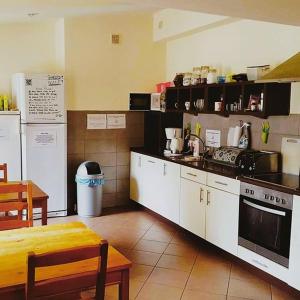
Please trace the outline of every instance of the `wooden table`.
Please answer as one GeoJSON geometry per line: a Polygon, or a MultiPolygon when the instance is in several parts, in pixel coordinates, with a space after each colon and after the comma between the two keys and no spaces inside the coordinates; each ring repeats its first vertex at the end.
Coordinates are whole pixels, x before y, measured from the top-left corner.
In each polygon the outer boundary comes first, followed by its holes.
{"type": "MultiPolygon", "coordinates": [[[[41,220],[42,225],[47,225],[47,203],[49,196],[44,192],[35,184],[33,182],[32,187],[32,194],[33,208],[41,208],[41,220]]],[[[9,200],[14,201],[12,200],[17,200],[17,194],[13,195],[14,194],[0,194],[0,201],[5,201],[9,200]]],[[[26,194],[24,193],[23,197],[25,202],[26,201],[26,194]]]]}
{"type": "MultiPolygon", "coordinates": [[[[80,222],[73,222],[71,223],[50,225],[4,231],[0,232],[0,299],[11,300],[19,300],[24,299],[25,286],[27,270],[27,255],[29,251],[33,251],[37,254],[74,247],[98,244],[101,239],[97,234],[80,222]]],[[[131,262],[114,248],[110,246],[108,256],[107,276],[106,285],[119,284],[119,299],[125,300],[129,300],[129,270],[131,266],[131,262]]],[[[36,280],[43,280],[55,277],[63,276],[77,273],[79,270],[83,272],[94,270],[97,268],[97,258],[60,266],[50,267],[38,269],[36,275],[36,280]]]]}

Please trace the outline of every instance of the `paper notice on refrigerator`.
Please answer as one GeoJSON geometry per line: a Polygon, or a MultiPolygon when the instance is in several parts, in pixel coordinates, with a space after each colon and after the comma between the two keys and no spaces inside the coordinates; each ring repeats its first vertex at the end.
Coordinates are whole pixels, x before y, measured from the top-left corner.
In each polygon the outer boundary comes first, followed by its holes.
{"type": "Polygon", "coordinates": [[[35,131],[33,131],[30,142],[32,147],[43,147],[56,146],[57,142],[56,130],[45,130],[41,131],[37,130],[35,131]]]}
{"type": "Polygon", "coordinates": [[[7,128],[0,128],[0,141],[7,141],[9,138],[9,129],[7,128]]]}
{"type": "Polygon", "coordinates": [[[206,146],[210,147],[214,147],[216,148],[220,147],[220,142],[221,134],[220,130],[206,130],[206,146]]]}
{"type": "Polygon", "coordinates": [[[106,114],[87,114],[87,129],[106,129],[106,114]]]}
{"type": "Polygon", "coordinates": [[[126,128],[126,115],[124,114],[107,114],[107,128],[109,129],[126,128]]]}

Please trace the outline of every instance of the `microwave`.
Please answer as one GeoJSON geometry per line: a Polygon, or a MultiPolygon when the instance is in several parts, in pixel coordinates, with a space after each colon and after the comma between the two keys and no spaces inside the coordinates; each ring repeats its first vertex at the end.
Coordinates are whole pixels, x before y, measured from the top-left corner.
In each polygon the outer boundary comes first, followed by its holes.
{"type": "Polygon", "coordinates": [[[129,110],[138,111],[149,111],[151,107],[151,94],[149,93],[130,93],[129,98],[129,110]]]}

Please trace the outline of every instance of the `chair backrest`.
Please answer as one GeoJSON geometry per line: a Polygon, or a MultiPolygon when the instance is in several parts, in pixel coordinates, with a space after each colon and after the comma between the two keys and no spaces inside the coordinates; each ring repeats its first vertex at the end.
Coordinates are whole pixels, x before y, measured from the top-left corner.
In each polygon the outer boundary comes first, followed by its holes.
{"type": "Polygon", "coordinates": [[[5,162],[4,164],[0,164],[0,172],[1,170],[3,175],[4,176],[0,177],[0,182],[7,182],[7,165],[5,162]]]}
{"type": "Polygon", "coordinates": [[[17,229],[15,228],[29,227],[33,226],[33,218],[32,195],[32,184],[29,180],[28,182],[22,182],[0,183],[0,194],[7,194],[7,200],[0,200],[0,211],[6,214],[0,217],[0,230],[17,229]],[[25,208],[27,211],[27,215],[25,221],[23,218],[22,212],[25,208]],[[17,216],[10,216],[6,213],[13,212],[15,211],[18,213],[17,216]],[[26,197],[23,197],[23,193],[26,193],[26,197]]]}
{"type": "Polygon", "coordinates": [[[63,296],[89,287],[96,286],[96,295],[95,299],[100,300],[104,300],[107,263],[108,245],[107,241],[102,240],[99,245],[80,247],[36,255],[32,252],[28,254],[28,266],[26,290],[26,300],[39,299],[63,299],[63,296]],[[35,276],[36,268],[66,264],[85,260],[88,259],[95,258],[98,257],[98,265],[96,271],[83,272],[76,274],[35,282],[35,276]]]}

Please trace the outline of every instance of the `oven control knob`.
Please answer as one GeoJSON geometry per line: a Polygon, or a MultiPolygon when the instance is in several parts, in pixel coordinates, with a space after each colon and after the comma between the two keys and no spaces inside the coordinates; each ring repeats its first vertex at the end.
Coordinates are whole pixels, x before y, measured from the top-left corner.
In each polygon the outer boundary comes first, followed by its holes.
{"type": "Polygon", "coordinates": [[[282,204],[285,205],[287,204],[287,201],[285,199],[281,199],[282,204]]]}
{"type": "Polygon", "coordinates": [[[253,195],[254,195],[254,190],[250,190],[250,194],[253,195]]]}
{"type": "Polygon", "coordinates": [[[270,200],[273,201],[274,201],[274,196],[270,196],[270,200]]]}
{"type": "Polygon", "coordinates": [[[281,199],[278,197],[276,197],[276,201],[277,203],[281,202],[281,199]]]}
{"type": "Polygon", "coordinates": [[[247,189],[245,191],[247,195],[249,193],[249,189],[247,189]]]}
{"type": "Polygon", "coordinates": [[[267,201],[269,199],[269,195],[267,194],[264,195],[264,196],[267,201]]]}

